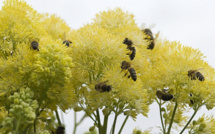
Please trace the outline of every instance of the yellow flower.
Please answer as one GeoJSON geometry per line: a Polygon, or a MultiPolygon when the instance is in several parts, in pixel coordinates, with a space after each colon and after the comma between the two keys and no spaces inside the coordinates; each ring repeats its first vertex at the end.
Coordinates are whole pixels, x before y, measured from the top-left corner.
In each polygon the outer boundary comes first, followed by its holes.
{"type": "Polygon", "coordinates": [[[16,49],[17,45],[24,42],[25,43],[29,42],[36,39],[39,39],[46,34],[46,33],[40,22],[41,15],[39,14],[25,2],[22,0],[5,0],[3,3],[2,9],[0,12],[0,23],[1,21],[0,28],[0,43],[1,49],[0,47],[1,52],[1,56],[5,57],[9,56],[11,51],[14,52],[16,49]]]}
{"type": "MultiPolygon", "coordinates": [[[[142,88],[143,86],[142,79],[139,79],[141,67],[137,64],[139,63],[144,64],[144,60],[141,59],[141,56],[137,56],[134,62],[131,62],[132,67],[136,68],[137,76],[137,80],[135,83],[131,78],[123,77],[127,71],[121,71],[121,63],[124,61],[130,61],[129,57],[126,53],[126,45],[122,43],[121,37],[115,35],[109,32],[108,30],[96,25],[87,25],[74,32],[74,36],[72,38],[74,42],[75,47],[72,49],[73,61],[75,65],[73,69],[73,82],[74,87],[77,91],[81,104],[85,104],[85,105],[90,113],[97,109],[106,106],[111,111],[119,105],[121,105],[122,111],[133,110],[137,113],[140,113],[147,117],[148,107],[147,102],[148,100],[147,95],[147,91],[142,88]],[[107,84],[112,86],[112,91],[104,93],[99,92],[95,90],[95,85],[107,81],[106,85],[107,84]]],[[[132,117],[135,119],[136,114],[132,113],[132,117]]]]}
{"type": "Polygon", "coordinates": [[[208,116],[203,115],[203,116],[198,119],[199,120],[194,120],[192,124],[188,127],[190,128],[189,133],[192,134],[214,134],[215,132],[215,127],[214,129],[215,124],[215,120],[213,116],[214,115],[208,116]]]}
{"type": "Polygon", "coordinates": [[[118,8],[117,8],[113,10],[104,11],[97,14],[92,25],[95,25],[103,28],[109,30],[107,31],[111,33],[118,37],[121,42],[119,43],[122,43],[123,42],[125,38],[127,38],[132,41],[137,52],[136,53],[136,57],[140,57],[144,59],[148,54],[149,51],[146,49],[148,44],[148,42],[144,40],[145,36],[142,31],[143,30],[139,28],[135,22],[134,17],[131,13],[123,11],[122,9],[118,8]]]}
{"type": "Polygon", "coordinates": [[[71,82],[70,80],[72,76],[72,74],[71,70],[74,65],[72,59],[68,54],[71,49],[66,47],[62,44],[58,42],[56,42],[48,38],[46,38],[40,41],[41,47],[40,51],[38,53],[34,55],[35,61],[33,66],[34,70],[32,70],[31,74],[31,78],[29,81],[29,85],[35,93],[35,96],[39,99],[46,100],[49,108],[54,109],[56,110],[57,106],[63,107],[63,110],[69,108],[75,99],[75,97],[73,91],[69,91],[71,90],[67,84],[71,86],[71,82]],[[47,94],[43,97],[45,98],[41,97],[41,94],[47,94]]]}
{"type": "Polygon", "coordinates": [[[54,15],[45,14],[44,16],[43,14],[42,20],[42,24],[46,30],[48,34],[49,35],[51,36],[53,40],[57,40],[59,39],[64,40],[68,39],[64,36],[69,36],[70,32],[70,28],[66,23],[66,22],[59,17],[53,14],[54,15]]]}
{"type": "Polygon", "coordinates": [[[194,49],[190,47],[183,46],[178,42],[171,42],[163,40],[157,43],[156,46],[157,49],[154,49],[151,56],[149,57],[151,65],[150,69],[155,71],[146,72],[146,74],[142,76],[148,78],[151,76],[152,80],[151,78],[147,85],[146,83],[147,88],[152,88],[155,96],[156,91],[165,88],[169,88],[170,93],[172,93],[177,100],[179,102],[183,103],[190,104],[190,92],[194,95],[199,97],[199,102],[195,103],[199,105],[203,104],[207,104],[211,103],[208,106],[210,110],[213,106],[214,98],[213,99],[215,86],[214,81],[215,72],[213,68],[204,61],[204,57],[202,53],[198,49],[194,49]],[[188,70],[197,70],[205,77],[205,81],[196,80],[192,80],[188,75],[188,70]],[[197,69],[203,68],[201,71],[197,69]]]}

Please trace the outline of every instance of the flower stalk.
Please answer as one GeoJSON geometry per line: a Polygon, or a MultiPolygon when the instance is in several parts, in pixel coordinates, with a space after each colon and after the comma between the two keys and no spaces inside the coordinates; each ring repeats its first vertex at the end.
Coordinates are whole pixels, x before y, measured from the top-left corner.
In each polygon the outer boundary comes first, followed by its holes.
{"type": "Polygon", "coordinates": [[[118,134],[122,134],[121,133],[126,123],[128,118],[129,118],[129,115],[127,115],[118,133],[118,134]]]}
{"type": "Polygon", "coordinates": [[[181,131],[180,134],[182,134],[187,127],[190,123],[198,111],[199,107],[197,107],[194,112],[193,114],[187,123],[181,131]]]}
{"type": "Polygon", "coordinates": [[[170,134],[172,125],[174,120],[175,115],[178,104],[176,100],[175,105],[172,116],[169,126],[167,134],[170,134]]]}
{"type": "Polygon", "coordinates": [[[163,132],[165,134],[166,132],[164,125],[162,113],[161,108],[161,98],[159,104],[158,102],[159,106],[159,109],[161,122],[162,126],[163,132]]]}

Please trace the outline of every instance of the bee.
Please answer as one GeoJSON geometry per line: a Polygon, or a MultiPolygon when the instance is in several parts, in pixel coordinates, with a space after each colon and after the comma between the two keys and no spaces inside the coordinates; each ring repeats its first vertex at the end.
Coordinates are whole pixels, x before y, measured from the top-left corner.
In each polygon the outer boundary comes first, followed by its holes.
{"type": "Polygon", "coordinates": [[[167,93],[166,89],[161,90],[163,91],[158,90],[156,93],[157,97],[162,100],[165,101],[171,101],[169,100],[173,99],[173,95],[168,93],[167,93]]]}
{"type": "MultiPolygon", "coordinates": [[[[155,39],[152,32],[150,29],[151,28],[146,28],[145,30],[144,25],[143,23],[142,28],[143,29],[142,32],[148,37],[144,38],[144,39],[150,42],[150,43],[147,48],[147,49],[151,49],[152,50],[154,48],[155,44],[155,42],[154,42],[157,38],[159,36],[159,32],[156,34],[155,39]]],[[[154,26],[149,26],[152,27],[154,26]]]]}
{"type": "Polygon", "coordinates": [[[68,47],[69,47],[69,46],[72,42],[69,40],[64,40],[63,43],[64,44],[68,47]]]}
{"type": "Polygon", "coordinates": [[[65,127],[61,126],[58,126],[56,130],[56,134],[65,134],[65,127]]]}
{"type": "Polygon", "coordinates": [[[66,39],[66,33],[64,31],[64,39],[63,44],[65,44],[68,48],[72,42],[71,41],[66,39]]]}
{"type": "Polygon", "coordinates": [[[133,42],[127,38],[125,38],[123,42],[123,44],[126,44],[127,45],[127,49],[131,51],[131,54],[128,53],[127,55],[129,55],[131,61],[132,60],[134,59],[136,54],[136,50],[135,47],[131,46],[133,45],[133,42]]]}
{"type": "Polygon", "coordinates": [[[105,84],[109,81],[108,80],[103,82],[102,82],[95,85],[95,90],[101,92],[108,92],[112,90],[112,86],[110,85],[105,84]]]}
{"type": "Polygon", "coordinates": [[[128,70],[128,72],[126,72],[127,73],[123,76],[126,76],[129,71],[130,74],[128,77],[129,79],[131,77],[133,81],[136,81],[137,80],[137,76],[134,68],[132,68],[130,62],[123,61],[121,64],[121,69],[124,70],[128,70]]]}
{"type": "Polygon", "coordinates": [[[39,43],[36,41],[32,41],[31,44],[31,48],[35,50],[36,50],[40,51],[39,50],[38,46],[39,48],[39,43]]]}
{"type": "Polygon", "coordinates": [[[199,69],[195,70],[189,70],[188,73],[188,77],[191,77],[191,80],[196,80],[196,78],[200,81],[204,81],[205,79],[203,75],[198,71],[199,69]]]}

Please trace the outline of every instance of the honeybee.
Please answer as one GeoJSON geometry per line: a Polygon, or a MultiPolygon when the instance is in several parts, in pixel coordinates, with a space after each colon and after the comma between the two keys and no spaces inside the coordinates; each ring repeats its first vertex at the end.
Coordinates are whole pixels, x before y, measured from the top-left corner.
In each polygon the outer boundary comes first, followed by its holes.
{"type": "Polygon", "coordinates": [[[65,43],[68,48],[69,46],[72,42],[69,40],[64,40],[63,43],[64,45],[65,43]]]}
{"type": "MultiPolygon", "coordinates": [[[[159,34],[159,32],[156,34],[155,39],[152,32],[150,29],[151,28],[144,28],[144,24],[142,24],[142,32],[148,37],[144,38],[144,39],[150,42],[150,43],[147,48],[147,49],[151,49],[152,51],[153,47],[154,49],[155,43],[154,41],[158,38],[159,34]]],[[[152,25],[151,27],[153,27],[152,25]]]]}
{"type": "Polygon", "coordinates": [[[65,134],[65,127],[61,126],[58,126],[56,130],[56,134],[65,134]]]}
{"type": "Polygon", "coordinates": [[[134,59],[136,54],[136,50],[135,47],[131,46],[133,45],[133,42],[127,38],[125,38],[123,42],[123,44],[126,44],[127,45],[127,49],[131,51],[131,54],[128,53],[127,55],[129,55],[131,61],[132,60],[134,59]]]}
{"type": "Polygon", "coordinates": [[[71,41],[66,39],[66,33],[64,31],[64,39],[63,44],[65,44],[68,48],[72,42],[71,41]]]}
{"type": "MultiPolygon", "coordinates": [[[[188,73],[188,77],[191,77],[191,80],[196,80],[196,78],[200,81],[204,81],[205,80],[204,76],[197,70],[201,70],[199,69],[195,70],[189,70],[188,73]]],[[[202,68],[201,67],[201,69],[202,69],[202,68]]]]}
{"type": "Polygon", "coordinates": [[[156,93],[157,97],[162,100],[165,101],[171,101],[169,100],[173,99],[173,95],[168,93],[167,93],[166,89],[161,90],[163,91],[158,90],[156,93]]]}
{"type": "Polygon", "coordinates": [[[130,62],[123,61],[121,64],[121,69],[124,70],[128,70],[128,72],[126,72],[124,76],[126,76],[129,71],[130,75],[127,77],[130,78],[131,77],[133,81],[136,81],[137,80],[137,76],[134,68],[132,68],[130,62]]]}
{"type": "Polygon", "coordinates": [[[108,80],[103,82],[102,82],[95,85],[95,90],[101,92],[108,92],[112,90],[112,86],[110,85],[105,84],[109,81],[108,80]]]}
{"type": "Polygon", "coordinates": [[[39,50],[38,46],[39,48],[39,43],[36,41],[32,41],[31,44],[31,48],[35,50],[36,50],[40,51],[39,50]]]}

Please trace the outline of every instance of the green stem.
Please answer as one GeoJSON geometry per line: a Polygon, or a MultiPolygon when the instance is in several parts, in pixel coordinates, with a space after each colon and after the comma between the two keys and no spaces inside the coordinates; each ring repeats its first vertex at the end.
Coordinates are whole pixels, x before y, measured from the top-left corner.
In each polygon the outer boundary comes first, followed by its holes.
{"type": "Polygon", "coordinates": [[[94,120],[92,116],[88,114],[88,113],[83,106],[79,103],[82,108],[85,112],[85,114],[91,118],[94,122],[95,124],[96,122],[95,118],[94,120]]]}
{"type": "Polygon", "coordinates": [[[175,105],[172,116],[169,126],[167,134],[170,134],[171,129],[174,119],[174,118],[178,104],[179,103],[175,102],[175,105]]]}
{"type": "Polygon", "coordinates": [[[46,93],[48,90],[48,89],[47,87],[44,91],[43,89],[42,96],[40,99],[38,104],[39,104],[38,108],[36,110],[36,115],[37,115],[35,119],[34,120],[34,133],[36,133],[36,123],[37,117],[38,117],[40,113],[39,114],[39,110],[45,97],[46,97],[46,93]]]}
{"type": "Polygon", "coordinates": [[[25,134],[27,133],[29,129],[32,125],[33,124],[29,124],[25,129],[23,132],[25,134]]]}
{"type": "Polygon", "coordinates": [[[81,125],[81,122],[85,119],[87,115],[85,114],[80,120],[77,124],[77,127],[80,123],[81,125]]]}
{"type": "Polygon", "coordinates": [[[119,134],[121,134],[122,129],[123,130],[125,123],[126,123],[129,116],[130,115],[127,115],[118,133],[119,134]]]}
{"type": "Polygon", "coordinates": [[[55,110],[56,117],[58,121],[59,126],[62,126],[62,124],[60,120],[59,115],[57,110],[55,110]]]}
{"type": "Polygon", "coordinates": [[[20,121],[18,119],[17,122],[16,127],[15,134],[19,134],[20,121]]]}
{"type": "Polygon", "coordinates": [[[77,124],[77,115],[75,111],[74,112],[74,127],[73,134],[77,133],[76,132],[77,124]]]}
{"type": "Polygon", "coordinates": [[[116,123],[118,115],[118,113],[116,111],[114,120],[113,125],[112,134],[114,134],[115,130],[116,123]]]}
{"type": "Polygon", "coordinates": [[[101,131],[102,133],[101,128],[100,116],[98,108],[96,111],[98,123],[99,134],[102,134],[101,131]]]}
{"type": "Polygon", "coordinates": [[[192,116],[187,123],[180,133],[181,134],[182,134],[189,124],[192,120],[196,114],[199,108],[199,106],[194,112],[192,116]]]}
{"type": "Polygon", "coordinates": [[[107,133],[107,129],[108,121],[109,114],[108,114],[104,116],[103,126],[102,130],[104,131],[101,131],[105,134],[107,133]]]}
{"type": "Polygon", "coordinates": [[[163,130],[163,133],[165,134],[166,133],[165,130],[163,120],[161,108],[161,98],[160,100],[159,106],[160,116],[161,122],[163,130]]]}

